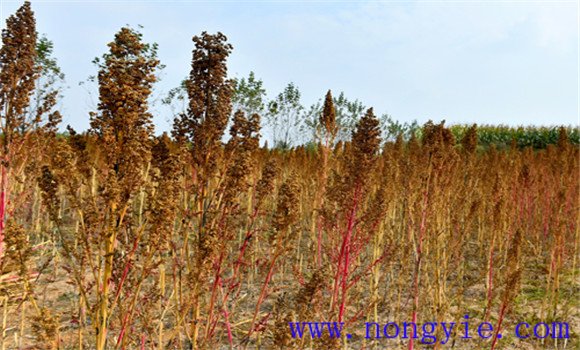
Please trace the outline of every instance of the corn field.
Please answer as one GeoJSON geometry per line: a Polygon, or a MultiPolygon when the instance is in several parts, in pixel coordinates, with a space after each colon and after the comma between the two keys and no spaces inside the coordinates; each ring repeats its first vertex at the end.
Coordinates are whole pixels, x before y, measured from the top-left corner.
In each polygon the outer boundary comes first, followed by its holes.
{"type": "MultiPolygon", "coordinates": [[[[359,118],[347,141],[337,140],[338,127],[331,92],[327,93],[312,145],[283,149],[260,146],[262,116],[232,109],[233,82],[227,77],[227,59],[233,48],[222,33],[194,36],[191,71],[185,82],[186,109],[175,116],[172,133],[156,136],[149,104],[160,64],[155,45],[144,43],[140,32],[122,27],[98,64],[98,108],[90,116],[90,130],[60,133],[59,92],[38,84],[44,70],[39,64],[35,20],[28,1],[7,22],[0,51],[1,190],[0,197],[0,281],[1,349],[386,349],[574,349],[579,347],[579,150],[576,129],[551,128],[548,142],[518,141],[514,132],[489,131],[494,127],[452,126],[429,121],[409,137],[384,140],[372,107],[359,118]],[[463,322],[468,314],[471,322],[489,322],[495,330],[489,337],[464,340],[458,334],[447,343],[424,344],[420,339],[368,339],[361,330],[366,322],[463,322]],[[289,330],[289,322],[342,322],[353,338],[294,338],[289,330]],[[507,331],[520,322],[568,322],[570,338],[521,339],[507,331]]],[[[444,330],[438,328],[434,333],[440,340],[444,330]]]]}

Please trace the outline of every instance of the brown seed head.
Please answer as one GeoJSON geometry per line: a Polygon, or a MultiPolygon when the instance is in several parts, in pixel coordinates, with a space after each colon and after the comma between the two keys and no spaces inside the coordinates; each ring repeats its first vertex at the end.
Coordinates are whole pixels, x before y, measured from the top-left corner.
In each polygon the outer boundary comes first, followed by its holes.
{"type": "Polygon", "coordinates": [[[9,143],[14,134],[21,131],[17,129],[26,125],[26,111],[30,102],[30,97],[35,87],[35,81],[38,77],[39,71],[36,61],[36,38],[37,38],[34,15],[31,9],[30,2],[26,1],[17,11],[6,20],[6,28],[2,32],[2,46],[0,50],[0,110],[5,121],[2,131],[4,135],[3,139],[5,145],[9,143]]]}
{"type": "Polygon", "coordinates": [[[375,165],[376,156],[379,150],[381,140],[380,135],[379,123],[378,119],[374,116],[373,109],[369,108],[366,113],[359,121],[352,137],[352,146],[349,170],[349,175],[352,179],[354,184],[360,184],[364,183],[370,171],[375,165]]]}
{"type": "Polygon", "coordinates": [[[215,170],[221,156],[221,139],[224,133],[232,107],[233,81],[227,79],[227,70],[226,61],[232,49],[232,44],[228,44],[226,36],[218,32],[215,36],[204,32],[199,36],[194,36],[195,49],[193,50],[192,67],[189,78],[186,83],[186,87],[189,99],[188,111],[174,120],[174,134],[179,140],[192,142],[192,155],[194,163],[200,174],[202,181],[209,179],[215,170]]]}
{"type": "Polygon", "coordinates": [[[331,92],[329,89],[326,95],[324,103],[323,110],[320,116],[320,123],[324,128],[326,132],[333,140],[337,132],[336,117],[336,113],[331,92]]]}

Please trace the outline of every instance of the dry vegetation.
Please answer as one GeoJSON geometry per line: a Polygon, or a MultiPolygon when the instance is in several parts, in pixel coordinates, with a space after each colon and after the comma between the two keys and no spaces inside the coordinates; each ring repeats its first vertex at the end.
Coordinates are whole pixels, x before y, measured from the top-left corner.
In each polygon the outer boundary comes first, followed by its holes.
{"type": "Polygon", "coordinates": [[[520,340],[506,332],[502,339],[458,341],[428,347],[545,349],[578,347],[579,151],[562,128],[557,143],[544,149],[479,147],[475,125],[458,141],[444,124],[425,123],[418,138],[383,143],[377,120],[371,108],[359,120],[349,142],[336,142],[336,118],[330,91],[320,115],[316,146],[282,150],[259,147],[260,115],[232,111],[232,82],[227,79],[226,60],[232,49],[222,34],[195,36],[191,73],[185,86],[188,98],[187,110],[175,118],[173,135],[155,137],[147,102],[156,78],[157,60],[154,46],[143,43],[140,33],[128,28],[120,29],[98,67],[99,103],[88,132],[79,134],[70,129],[65,137],[55,134],[60,115],[53,109],[58,93],[44,90],[39,104],[31,101],[40,73],[35,47],[36,33],[29,3],[8,20],[0,51],[1,183],[0,210],[0,313],[2,317],[2,349],[68,349],[367,348],[423,348],[419,341],[367,341],[360,333],[363,322],[412,321],[462,321],[464,316],[509,330],[516,322],[563,321],[570,323],[570,340],[520,340]],[[292,340],[287,324],[293,321],[340,321],[356,335],[347,342],[331,338],[292,340]],[[230,137],[222,143],[228,124],[230,137]]]}

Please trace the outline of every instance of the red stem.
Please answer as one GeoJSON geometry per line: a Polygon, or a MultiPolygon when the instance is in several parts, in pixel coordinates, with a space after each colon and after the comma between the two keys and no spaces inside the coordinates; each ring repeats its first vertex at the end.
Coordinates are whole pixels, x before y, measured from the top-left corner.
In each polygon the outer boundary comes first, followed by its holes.
{"type": "Polygon", "coordinates": [[[227,309],[227,305],[224,305],[224,309],[223,312],[225,320],[226,328],[228,337],[228,341],[230,345],[230,348],[233,348],[233,339],[231,327],[229,319],[229,313],[227,309]]]}
{"type": "Polygon", "coordinates": [[[497,329],[494,335],[494,338],[492,343],[491,350],[494,350],[497,342],[499,331],[500,333],[502,323],[507,305],[504,303],[502,306],[499,317],[497,329]]]}
{"type": "Polygon", "coordinates": [[[8,181],[6,171],[5,165],[0,165],[1,169],[0,190],[0,266],[2,265],[2,261],[4,253],[4,232],[5,224],[6,202],[6,190],[8,181]]]}
{"type": "Polygon", "coordinates": [[[234,272],[232,277],[234,281],[237,276],[239,268],[242,262],[242,258],[244,254],[250,240],[253,234],[252,226],[258,213],[258,209],[257,206],[254,210],[250,219],[250,223],[246,232],[246,237],[245,235],[244,241],[239,251],[238,257],[234,264],[234,272]]]}
{"type": "Polygon", "coordinates": [[[132,249],[126,261],[122,277],[120,281],[116,292],[115,297],[113,304],[114,306],[117,302],[124,283],[128,274],[130,268],[132,264],[131,263],[132,258],[138,246],[138,240],[139,242],[138,236],[134,241],[132,249]]]}
{"type": "Polygon", "coordinates": [[[128,320],[130,312],[128,312],[125,316],[123,320],[122,326],[118,337],[117,342],[115,347],[117,348],[121,343],[123,339],[124,335],[126,331],[128,320]]]}
{"type": "MultiPolygon", "coordinates": [[[[342,268],[342,278],[341,282],[342,292],[341,305],[340,303],[338,322],[342,322],[343,317],[347,299],[348,281],[349,267],[350,261],[351,241],[356,214],[360,187],[357,186],[354,193],[353,204],[349,215],[347,227],[345,234],[343,245],[344,265],[342,268]]],[[[341,256],[339,259],[339,270],[340,268],[340,264],[341,256]]]]}
{"type": "Polygon", "coordinates": [[[271,262],[268,273],[265,280],[263,285],[261,291],[259,298],[257,302],[252,321],[248,334],[248,339],[252,335],[254,328],[255,322],[261,305],[265,296],[267,288],[273,274],[274,267],[278,257],[279,257],[279,252],[276,252],[271,262]]]}
{"type": "MultiPolygon", "coordinates": [[[[220,277],[221,271],[222,263],[224,252],[222,252],[219,257],[215,274],[214,282],[212,286],[212,290],[211,294],[210,303],[208,314],[208,325],[210,325],[213,319],[213,312],[217,291],[217,287],[221,280],[221,275],[220,277]]],[[[206,338],[209,339],[211,328],[208,326],[206,334],[206,338]]]]}

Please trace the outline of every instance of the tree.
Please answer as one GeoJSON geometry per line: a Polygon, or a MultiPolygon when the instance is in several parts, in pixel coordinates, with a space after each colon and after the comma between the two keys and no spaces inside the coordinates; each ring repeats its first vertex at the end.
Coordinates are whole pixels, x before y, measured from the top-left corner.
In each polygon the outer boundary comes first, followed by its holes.
{"type": "Polygon", "coordinates": [[[49,127],[56,131],[56,126],[62,119],[59,111],[54,109],[61,95],[60,95],[65,76],[58,65],[57,59],[53,57],[54,44],[45,35],[38,37],[36,45],[36,64],[39,70],[39,74],[34,91],[32,95],[32,100],[29,107],[28,116],[29,120],[33,121],[37,124],[46,121],[49,127]]]}
{"type": "Polygon", "coordinates": [[[246,115],[263,114],[266,106],[266,91],[263,87],[263,83],[261,79],[257,79],[253,71],[251,71],[247,79],[243,78],[233,80],[233,89],[234,89],[232,97],[233,106],[235,111],[242,110],[246,115]]]}
{"type": "Polygon", "coordinates": [[[273,136],[274,147],[287,148],[292,147],[293,139],[297,137],[294,133],[301,130],[304,124],[303,107],[300,102],[301,94],[298,88],[294,83],[289,83],[283,91],[276,96],[276,98],[268,103],[267,124],[271,127],[273,136]]]}
{"type": "Polygon", "coordinates": [[[389,114],[383,114],[380,119],[380,128],[384,139],[388,141],[395,141],[400,134],[404,139],[409,140],[412,134],[413,134],[421,128],[415,119],[411,122],[404,122],[402,123],[393,119],[389,114]]]}
{"type": "Polygon", "coordinates": [[[161,104],[168,106],[171,110],[173,116],[179,116],[185,113],[187,109],[187,90],[186,86],[187,82],[187,79],[183,79],[179,86],[170,89],[165,97],[161,99],[161,104]]]}

